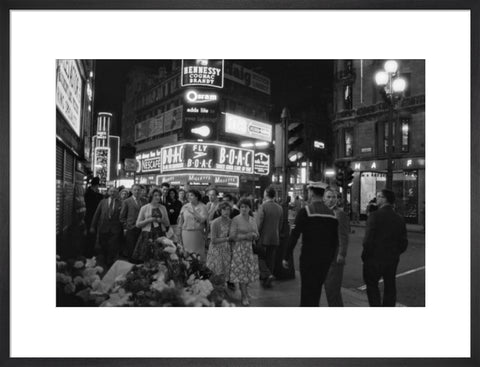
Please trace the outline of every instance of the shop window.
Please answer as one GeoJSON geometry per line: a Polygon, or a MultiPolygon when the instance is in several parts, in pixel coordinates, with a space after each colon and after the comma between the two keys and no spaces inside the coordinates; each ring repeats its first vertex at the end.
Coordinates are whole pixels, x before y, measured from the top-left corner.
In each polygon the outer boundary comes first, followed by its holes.
{"type": "Polygon", "coordinates": [[[345,149],[344,154],[345,157],[349,157],[353,156],[353,129],[351,128],[344,130],[344,145],[345,149]]]}
{"type": "Polygon", "coordinates": [[[347,110],[351,110],[352,108],[352,85],[350,84],[345,84],[343,88],[343,101],[344,109],[347,110]]]}
{"type": "Polygon", "coordinates": [[[409,145],[410,125],[410,120],[408,119],[402,119],[401,122],[401,151],[404,152],[408,152],[409,150],[409,145]]]}

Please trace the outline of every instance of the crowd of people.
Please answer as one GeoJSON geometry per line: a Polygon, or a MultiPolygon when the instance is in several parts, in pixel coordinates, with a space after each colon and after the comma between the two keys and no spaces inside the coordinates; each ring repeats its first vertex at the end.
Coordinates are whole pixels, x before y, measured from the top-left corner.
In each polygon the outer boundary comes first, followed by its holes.
{"type": "MultiPolygon", "coordinates": [[[[272,188],[265,189],[263,198],[255,200],[249,195],[238,198],[227,192],[220,198],[216,188],[211,187],[203,194],[196,189],[182,190],[165,183],[148,188],[137,184],[128,189],[109,187],[105,195],[100,193],[98,178],[93,178],[85,193],[85,223],[88,230],[84,248],[84,256],[98,256],[107,268],[120,258],[134,263],[146,262],[151,255],[149,244],[153,240],[165,236],[182,245],[186,251],[197,254],[214,274],[222,278],[228,287],[233,290],[238,286],[241,294],[241,304],[247,307],[250,303],[249,285],[257,281],[265,288],[272,288],[277,268],[292,269],[294,249],[300,237],[303,243],[300,258],[301,293],[300,306],[318,306],[323,286],[329,306],[343,307],[341,288],[350,232],[350,217],[344,212],[340,192],[322,183],[312,183],[308,186],[309,200],[301,203],[297,197],[293,204],[295,212],[295,223],[292,230],[287,229],[288,245],[279,253],[282,233],[289,213],[277,202],[276,191],[272,188]],[[277,262],[279,255],[283,261],[277,262]]],[[[364,263],[363,272],[370,306],[382,306],[378,285],[379,280],[383,277],[385,284],[383,306],[394,306],[396,297],[395,274],[400,254],[406,250],[407,242],[405,222],[393,209],[395,198],[392,191],[383,190],[377,195],[376,210],[371,212],[368,218],[362,257],[364,263]]]]}

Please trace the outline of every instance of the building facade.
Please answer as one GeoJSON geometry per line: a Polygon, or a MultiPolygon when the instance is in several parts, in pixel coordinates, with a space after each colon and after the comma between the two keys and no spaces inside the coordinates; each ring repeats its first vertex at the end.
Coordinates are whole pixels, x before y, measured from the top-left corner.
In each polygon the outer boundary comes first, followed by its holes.
{"type": "MultiPolygon", "coordinates": [[[[153,185],[169,182],[181,187],[196,187],[202,190],[213,185],[221,191],[259,192],[268,185],[273,148],[273,127],[268,121],[270,109],[270,81],[268,77],[230,60],[172,60],[167,72],[162,68],[156,81],[137,93],[123,109],[122,132],[134,128],[134,143],[136,150],[137,168],[134,181],[142,184],[153,185]]],[[[127,89],[133,90],[128,84],[127,89]]]]}
{"type": "Polygon", "coordinates": [[[93,60],[78,60],[67,59],[56,61],[56,224],[57,246],[61,251],[64,244],[71,244],[72,235],[74,224],[81,222],[75,219],[83,218],[84,211],[83,198],[84,179],[91,170],[91,139],[94,127],[93,120],[94,86],[95,81],[94,74],[95,64],[93,60]]]}
{"type": "MultiPolygon", "coordinates": [[[[368,202],[375,197],[376,192],[386,187],[387,160],[389,132],[388,127],[390,109],[388,103],[383,99],[375,80],[375,74],[382,69],[386,60],[340,60],[335,62],[334,118],[332,123],[335,139],[335,151],[336,163],[350,166],[354,171],[353,181],[349,183],[346,195],[353,211],[365,218],[368,202]]],[[[408,223],[424,224],[425,207],[425,60],[397,60],[399,65],[398,73],[407,83],[406,89],[397,103],[393,112],[392,147],[393,183],[392,187],[397,199],[396,210],[404,216],[408,223]]]]}

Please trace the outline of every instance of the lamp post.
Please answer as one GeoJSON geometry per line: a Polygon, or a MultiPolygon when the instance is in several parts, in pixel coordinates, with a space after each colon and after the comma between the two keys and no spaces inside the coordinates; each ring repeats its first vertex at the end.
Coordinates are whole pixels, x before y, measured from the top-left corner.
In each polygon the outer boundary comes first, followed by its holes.
{"type": "Polygon", "coordinates": [[[388,135],[387,158],[387,168],[386,187],[388,190],[392,190],[393,184],[393,132],[394,127],[393,120],[397,100],[400,98],[406,87],[406,81],[399,76],[398,69],[398,63],[394,60],[387,60],[384,65],[384,70],[378,71],[375,76],[375,81],[378,86],[381,87],[381,93],[389,107],[388,120],[388,135]]]}
{"type": "Polygon", "coordinates": [[[281,114],[282,125],[283,135],[283,147],[282,166],[283,170],[282,175],[282,186],[283,204],[287,206],[287,210],[288,208],[287,194],[288,186],[288,128],[288,121],[290,116],[289,111],[286,107],[284,107],[281,114]]]}

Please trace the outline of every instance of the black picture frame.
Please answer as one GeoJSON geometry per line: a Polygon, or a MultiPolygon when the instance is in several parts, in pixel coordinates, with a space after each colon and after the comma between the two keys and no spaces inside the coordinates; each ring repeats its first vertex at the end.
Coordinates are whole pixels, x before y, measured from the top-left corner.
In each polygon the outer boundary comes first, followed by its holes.
{"type": "Polygon", "coordinates": [[[480,2],[473,0],[418,0],[414,1],[400,0],[296,0],[205,0],[201,1],[189,0],[82,0],[12,0],[2,2],[0,16],[1,55],[0,60],[0,122],[1,126],[0,143],[0,244],[0,366],[167,366],[350,366],[369,366],[373,365],[386,366],[480,366],[480,348],[479,327],[480,301],[479,283],[480,205],[479,179],[480,175],[480,124],[480,78],[479,74],[480,66],[479,50],[480,32],[480,2]],[[10,187],[10,153],[9,137],[10,133],[9,88],[10,26],[9,11],[19,9],[103,9],[107,10],[122,9],[244,9],[330,9],[334,10],[385,9],[390,10],[419,9],[428,10],[451,9],[463,9],[471,11],[471,347],[471,358],[330,358],[295,358],[291,359],[279,358],[161,358],[157,359],[113,358],[98,359],[94,358],[65,359],[57,358],[9,358],[10,312],[9,286],[10,226],[9,213],[12,204],[9,199],[10,187]]]}

